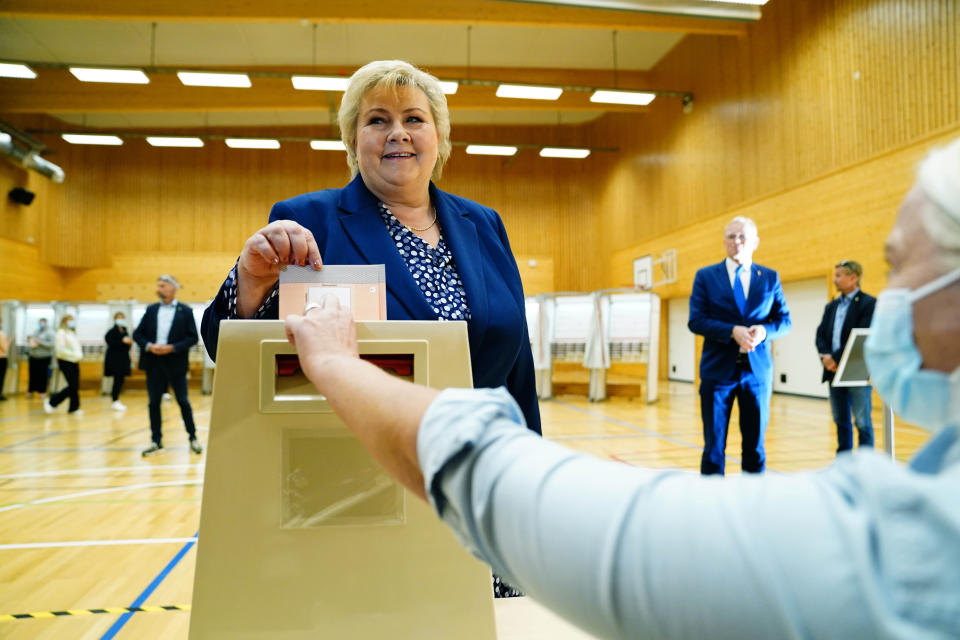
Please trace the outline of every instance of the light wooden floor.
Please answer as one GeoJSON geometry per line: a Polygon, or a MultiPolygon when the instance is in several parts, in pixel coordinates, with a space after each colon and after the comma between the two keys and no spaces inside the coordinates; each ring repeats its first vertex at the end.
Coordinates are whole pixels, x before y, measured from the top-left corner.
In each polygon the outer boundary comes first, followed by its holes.
{"type": "MultiPolygon", "coordinates": [[[[40,401],[16,397],[0,404],[0,639],[187,638],[189,611],[84,613],[89,609],[190,605],[195,551],[191,538],[196,534],[199,520],[204,457],[190,454],[175,402],[164,404],[166,454],[146,460],[139,451],[150,443],[145,392],[132,390],[122,398],[130,409],[121,415],[109,410],[110,398],[87,393],[82,396],[83,417],[44,414],[40,401]],[[31,613],[46,617],[7,620],[4,615],[31,613]],[[59,616],[49,612],[69,610],[76,614],[59,616]]],[[[688,383],[662,383],[660,401],[654,405],[618,398],[593,405],[581,397],[565,396],[542,404],[544,435],[569,446],[629,464],[698,469],[701,438],[696,388],[688,383]]],[[[827,401],[775,395],[767,441],[769,471],[784,472],[823,467],[834,458],[835,438],[827,401]]],[[[896,432],[897,458],[906,459],[926,437],[922,431],[904,426],[896,432]]],[[[190,390],[201,441],[205,443],[211,398],[190,390]]],[[[545,637],[542,628],[533,636],[511,629],[512,611],[497,608],[501,639],[545,637]]],[[[733,427],[728,444],[728,473],[738,473],[739,434],[733,427]]],[[[873,419],[882,445],[881,420],[878,411],[873,419]]],[[[558,632],[552,638],[575,637],[558,632]]]]}

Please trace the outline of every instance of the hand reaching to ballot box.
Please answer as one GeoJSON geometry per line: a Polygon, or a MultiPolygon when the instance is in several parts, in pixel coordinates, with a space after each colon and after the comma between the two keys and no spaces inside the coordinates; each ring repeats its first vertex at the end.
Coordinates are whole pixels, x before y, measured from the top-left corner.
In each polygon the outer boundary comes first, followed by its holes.
{"type": "Polygon", "coordinates": [[[356,329],[350,310],[341,306],[335,295],[326,295],[319,303],[310,303],[306,307],[303,315],[288,315],[285,320],[285,328],[287,339],[297,350],[302,370],[313,383],[320,388],[323,382],[323,374],[332,360],[338,357],[347,357],[354,358],[358,357],[356,329]]]}

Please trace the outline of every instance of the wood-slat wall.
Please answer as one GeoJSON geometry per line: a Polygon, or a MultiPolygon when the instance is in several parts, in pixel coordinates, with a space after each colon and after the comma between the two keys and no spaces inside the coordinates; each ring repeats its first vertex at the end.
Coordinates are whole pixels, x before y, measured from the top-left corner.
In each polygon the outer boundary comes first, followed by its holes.
{"type": "MultiPolygon", "coordinates": [[[[676,99],[658,99],[646,115],[611,114],[589,125],[544,129],[535,127],[455,127],[455,139],[620,147],[617,154],[596,153],[584,161],[546,160],[525,149],[513,160],[471,157],[457,147],[439,186],[497,209],[502,215],[530,294],[545,290],[583,290],[631,283],[630,259],[674,247],[680,255],[681,283],[690,281],[692,268],[721,258],[718,225],[734,213],[749,212],[761,222],[762,245],[757,257],[793,280],[821,273],[835,256],[851,257],[848,229],[864,242],[856,251],[872,279],[879,270],[879,242],[910,179],[910,165],[938,135],[947,140],[960,125],[960,6],[940,0],[772,0],[744,39],[689,35],[651,73],[697,95],[692,114],[682,114],[676,99]],[[778,251],[778,242],[812,246],[812,251],[778,251]],[[538,268],[523,266],[535,258],[538,268]]],[[[118,148],[74,147],[47,137],[68,177],[62,186],[40,178],[28,178],[38,199],[26,212],[0,219],[0,237],[21,243],[34,236],[43,263],[59,266],[65,295],[99,295],[95,284],[130,284],[125,265],[145,254],[151,266],[189,257],[190,271],[213,273],[210,256],[235,256],[246,237],[263,223],[272,202],[305,191],[346,183],[342,154],[310,151],[304,143],[285,144],[282,151],[230,150],[215,141],[202,150],[154,149],[135,139],[118,148]]],[[[298,129],[272,133],[329,136],[328,131],[298,129]]],[[[25,179],[16,170],[0,172],[4,184],[25,179]]],[[[666,297],[685,294],[680,285],[661,290],[666,297]]],[[[0,266],[6,272],[14,253],[3,251],[0,266]]],[[[14,297],[33,295],[33,287],[24,285],[14,297]]]]}
{"type": "MultiPolygon", "coordinates": [[[[608,116],[595,125],[595,136],[622,138],[620,160],[609,176],[601,197],[602,252],[607,255],[636,246],[751,202],[814,180],[831,180],[831,174],[960,126],[960,3],[935,0],[815,0],[803,1],[774,0],[765,6],[763,20],[750,27],[747,38],[687,37],[655,68],[696,93],[693,111],[685,115],[670,101],[655,101],[649,117],[608,116]]],[[[833,224],[836,208],[831,202],[813,201],[803,210],[784,208],[775,200],[776,214],[804,221],[807,228],[833,224]]],[[[690,258],[698,245],[695,237],[672,242],[690,258]]],[[[876,205],[892,212],[902,193],[892,193],[876,205]]],[[[611,266],[601,285],[619,284],[623,274],[611,266]]],[[[719,249],[719,241],[694,260],[714,259],[719,249]]],[[[856,216],[870,212],[850,207],[844,215],[856,216]]],[[[803,272],[803,264],[777,266],[803,272]]],[[[841,246],[845,240],[840,236],[827,240],[841,246]]]]}

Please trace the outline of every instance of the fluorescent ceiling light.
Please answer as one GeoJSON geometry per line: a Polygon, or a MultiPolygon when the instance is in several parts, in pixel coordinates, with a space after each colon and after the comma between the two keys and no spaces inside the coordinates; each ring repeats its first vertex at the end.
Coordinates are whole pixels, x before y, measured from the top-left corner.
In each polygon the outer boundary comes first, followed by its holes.
{"type": "Polygon", "coordinates": [[[500,84],[496,93],[497,97],[548,100],[557,100],[563,91],[561,88],[549,87],[502,84],[500,84]]]}
{"type": "Polygon", "coordinates": [[[0,63],[0,77],[7,77],[32,79],[36,78],[36,73],[27,66],[22,64],[6,63],[0,63]]]}
{"type": "Polygon", "coordinates": [[[585,158],[591,154],[590,149],[570,148],[553,148],[547,147],[542,149],[539,154],[541,157],[562,158],[576,158],[580,159],[585,158]]]}
{"type": "Polygon", "coordinates": [[[103,145],[122,145],[123,141],[119,137],[112,135],[69,134],[61,134],[62,139],[72,144],[103,145]]]}
{"type": "Polygon", "coordinates": [[[152,136],[145,139],[151,145],[157,147],[204,147],[202,139],[195,137],[154,137],[152,136]]]}
{"type": "Polygon", "coordinates": [[[143,71],[136,69],[112,69],[92,68],[70,67],[69,71],[79,80],[86,82],[121,83],[136,84],[149,84],[149,78],[145,75],[143,71]]]}
{"type": "Polygon", "coordinates": [[[278,140],[274,139],[261,139],[239,138],[229,138],[224,141],[228,147],[235,148],[258,149],[276,149],[280,148],[280,144],[278,140]]]}
{"type": "Polygon", "coordinates": [[[449,95],[456,94],[458,89],[458,82],[454,81],[438,81],[444,94],[449,95]]]}
{"type": "Polygon", "coordinates": [[[657,94],[645,92],[617,91],[613,90],[597,90],[590,97],[591,102],[645,106],[651,103],[655,98],[657,94]]]}
{"type": "Polygon", "coordinates": [[[516,155],[518,148],[514,146],[477,145],[473,144],[466,147],[466,153],[476,155],[486,155],[509,156],[516,155]]]}
{"type": "Polygon", "coordinates": [[[309,144],[312,149],[317,150],[345,151],[347,149],[341,140],[311,140],[309,144]]]}
{"type": "Polygon", "coordinates": [[[349,82],[349,78],[322,76],[292,76],[291,80],[294,88],[300,90],[345,91],[349,82]]]}
{"type": "Polygon", "coordinates": [[[177,72],[177,76],[184,85],[191,86],[230,87],[247,88],[251,87],[251,82],[247,74],[241,73],[217,73],[195,72],[177,72]]]}

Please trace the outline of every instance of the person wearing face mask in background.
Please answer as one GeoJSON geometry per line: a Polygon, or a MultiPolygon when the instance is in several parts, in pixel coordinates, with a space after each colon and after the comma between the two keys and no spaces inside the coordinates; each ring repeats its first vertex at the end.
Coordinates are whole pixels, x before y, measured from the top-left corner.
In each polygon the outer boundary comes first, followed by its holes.
{"type": "Polygon", "coordinates": [[[130,352],[133,341],[129,334],[124,313],[118,311],[114,317],[114,325],[109,329],[104,338],[107,345],[104,360],[104,376],[112,376],[112,409],[118,411],[125,411],[127,407],[118,400],[125,378],[131,373],[130,352]]]}
{"type": "Polygon", "coordinates": [[[68,414],[80,416],[84,414],[80,408],[79,391],[79,363],[82,358],[82,350],[76,334],[76,321],[73,315],[66,314],[62,319],[55,337],[55,354],[57,358],[58,367],[64,376],[67,386],[61,390],[44,399],[44,408],[47,414],[53,413],[56,407],[64,400],[69,398],[68,414]]]}
{"type": "Polygon", "coordinates": [[[890,267],[888,286],[878,297],[865,352],[874,387],[900,417],[932,432],[907,466],[867,448],[845,452],[827,469],[805,473],[745,475],[722,481],[679,471],[633,467],[577,452],[517,428],[524,420],[516,404],[502,389],[436,391],[402,381],[357,358],[356,335],[348,314],[331,295],[318,310],[285,319],[288,338],[296,347],[304,372],[381,465],[413,493],[429,502],[465,547],[516,586],[572,622],[601,638],[960,638],[960,142],[934,152],[920,165],[916,184],[904,200],[885,248],[890,267]]]}
{"type": "Polygon", "coordinates": [[[37,329],[32,335],[28,336],[28,368],[29,376],[27,397],[32,398],[34,393],[38,393],[42,396],[46,395],[49,378],[51,358],[53,354],[55,335],[49,328],[47,318],[39,318],[37,329]]]}

